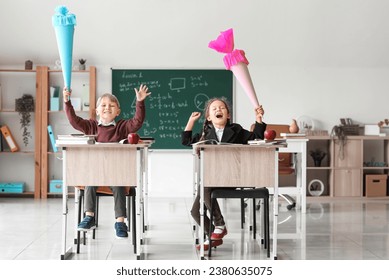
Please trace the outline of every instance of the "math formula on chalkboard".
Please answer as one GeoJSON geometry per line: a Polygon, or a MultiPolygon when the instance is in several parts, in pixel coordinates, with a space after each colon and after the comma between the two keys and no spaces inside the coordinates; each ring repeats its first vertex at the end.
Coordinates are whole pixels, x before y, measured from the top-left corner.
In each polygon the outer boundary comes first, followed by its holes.
{"type": "MultiPolygon", "coordinates": [[[[152,94],[145,100],[146,110],[146,118],[142,127],[138,132],[140,136],[147,137],[152,137],[156,140],[152,147],[154,149],[188,149],[181,144],[181,134],[185,127],[191,113],[195,111],[203,112],[205,103],[210,99],[216,97],[225,97],[232,106],[233,96],[233,76],[231,71],[225,70],[178,70],[164,69],[160,70],[122,69],[112,69],[112,92],[119,100],[121,107],[121,114],[118,118],[133,118],[135,111],[135,106],[136,98],[134,88],[138,88],[142,84],[146,84],[152,94]]],[[[193,132],[200,132],[204,119],[203,115],[193,129],[193,132]]]]}

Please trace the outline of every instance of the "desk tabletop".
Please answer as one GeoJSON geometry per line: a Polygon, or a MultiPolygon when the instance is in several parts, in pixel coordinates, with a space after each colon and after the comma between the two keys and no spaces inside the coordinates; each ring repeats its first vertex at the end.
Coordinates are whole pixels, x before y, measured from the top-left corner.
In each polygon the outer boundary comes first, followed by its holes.
{"type": "Polygon", "coordinates": [[[229,144],[225,143],[227,144],[217,144],[219,145],[211,144],[201,144],[193,145],[193,147],[194,149],[203,148],[221,149],[226,148],[236,148],[249,149],[258,148],[271,149],[275,149],[283,147],[284,147],[288,144],[279,144],[267,145],[255,144],[251,145],[247,144],[229,144]]]}
{"type": "Polygon", "coordinates": [[[147,140],[137,144],[131,144],[111,143],[103,143],[97,142],[94,144],[79,143],[75,142],[74,143],[58,144],[57,147],[63,148],[70,147],[97,148],[95,149],[102,148],[121,148],[125,149],[138,148],[144,148],[149,147],[152,145],[153,141],[151,141],[147,140]]]}

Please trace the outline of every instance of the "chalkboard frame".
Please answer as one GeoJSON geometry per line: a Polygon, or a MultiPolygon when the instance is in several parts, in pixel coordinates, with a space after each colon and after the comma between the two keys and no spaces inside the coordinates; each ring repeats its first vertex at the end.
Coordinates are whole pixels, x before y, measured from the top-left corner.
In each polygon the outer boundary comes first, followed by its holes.
{"type": "MultiPolygon", "coordinates": [[[[234,80],[232,72],[224,69],[122,69],[117,69],[111,68],[112,72],[112,92],[118,99],[120,103],[122,111],[118,118],[132,118],[135,111],[135,93],[134,88],[139,88],[140,84],[146,84],[152,94],[145,100],[146,108],[146,119],[142,127],[138,132],[141,137],[153,137],[156,142],[152,145],[152,149],[163,150],[186,150],[191,148],[181,145],[181,133],[184,129],[190,114],[194,111],[198,111],[203,112],[203,107],[201,108],[208,99],[216,97],[223,97],[227,99],[231,106],[231,116],[233,116],[234,108],[234,80]],[[176,102],[175,108],[181,107],[175,111],[175,115],[167,117],[170,113],[171,108],[175,103],[176,102]],[[160,103],[163,98],[172,100],[171,104],[160,103]],[[161,131],[168,128],[175,131],[170,133],[161,131]],[[167,126],[162,125],[164,122],[177,123],[167,126]],[[167,106],[166,109],[161,109],[162,105],[167,106]],[[160,121],[159,127],[155,122],[160,121]],[[159,102],[157,107],[155,100],[159,102]]],[[[203,115],[193,129],[194,133],[199,132],[204,120],[203,115]]]]}

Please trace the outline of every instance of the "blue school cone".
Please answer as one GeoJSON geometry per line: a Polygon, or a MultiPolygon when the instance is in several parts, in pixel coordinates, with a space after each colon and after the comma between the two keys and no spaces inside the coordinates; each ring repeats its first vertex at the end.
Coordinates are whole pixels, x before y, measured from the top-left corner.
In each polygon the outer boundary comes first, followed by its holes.
{"type": "Polygon", "coordinates": [[[64,82],[65,88],[66,86],[70,91],[71,89],[72,58],[73,46],[74,27],[76,24],[76,18],[74,14],[70,14],[68,10],[65,6],[58,6],[55,11],[56,12],[52,19],[52,23],[55,29],[56,36],[57,42],[61,63],[64,82]]]}

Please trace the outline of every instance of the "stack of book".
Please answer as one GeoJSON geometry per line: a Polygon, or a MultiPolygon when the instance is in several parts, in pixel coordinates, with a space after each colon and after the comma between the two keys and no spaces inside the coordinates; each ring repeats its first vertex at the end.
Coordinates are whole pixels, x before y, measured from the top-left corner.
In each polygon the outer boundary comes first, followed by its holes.
{"type": "Polygon", "coordinates": [[[306,134],[304,133],[280,133],[280,136],[286,138],[305,138],[306,136],[306,134]]]}
{"type": "Polygon", "coordinates": [[[257,139],[255,140],[249,140],[248,143],[250,145],[262,145],[266,146],[275,145],[284,145],[286,144],[286,140],[282,139],[276,140],[267,140],[257,139]]]}
{"type": "Polygon", "coordinates": [[[56,145],[71,144],[95,144],[96,142],[96,135],[73,134],[72,134],[69,134],[65,135],[58,135],[58,139],[56,141],[56,145]]]}

